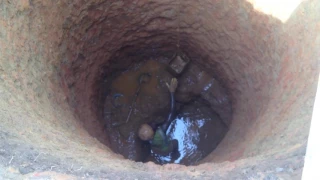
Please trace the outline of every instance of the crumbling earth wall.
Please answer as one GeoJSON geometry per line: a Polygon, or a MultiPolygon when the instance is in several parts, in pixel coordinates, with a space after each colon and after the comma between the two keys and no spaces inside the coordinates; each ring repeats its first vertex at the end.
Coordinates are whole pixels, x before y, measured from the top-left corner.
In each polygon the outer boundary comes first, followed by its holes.
{"type": "Polygon", "coordinates": [[[253,178],[270,178],[275,177],[300,179],[319,71],[320,16],[320,3],[316,0],[308,0],[301,3],[286,22],[253,9],[252,4],[244,0],[235,1],[231,0],[220,1],[216,0],[193,1],[189,0],[177,2],[168,0],[158,1],[137,0],[133,1],[114,1],[98,0],[94,1],[42,0],[25,0],[19,1],[5,0],[0,2],[0,152],[0,177],[14,179],[26,177],[31,179],[36,177],[71,178],[81,177],[90,178],[133,178],[141,179],[204,178],[238,179],[253,178]],[[228,91],[232,98],[233,110],[233,119],[230,130],[217,149],[213,152],[198,166],[187,167],[179,165],[171,165],[159,166],[152,163],[136,163],[124,159],[110,150],[100,121],[101,115],[100,98],[103,80],[111,71],[123,68],[123,64],[164,53],[170,54],[175,51],[179,36],[180,46],[193,60],[206,67],[228,91]]]}

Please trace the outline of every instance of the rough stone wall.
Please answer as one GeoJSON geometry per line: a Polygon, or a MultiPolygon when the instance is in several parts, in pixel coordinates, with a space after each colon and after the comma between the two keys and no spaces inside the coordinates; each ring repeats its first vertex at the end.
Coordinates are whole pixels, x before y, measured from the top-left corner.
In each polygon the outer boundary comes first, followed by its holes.
{"type": "MultiPolygon", "coordinates": [[[[54,171],[83,177],[137,177],[146,178],[152,175],[155,178],[223,178],[227,179],[232,177],[257,178],[276,176],[285,177],[300,177],[319,69],[319,21],[320,4],[317,0],[304,1],[285,24],[271,16],[255,11],[249,2],[228,0],[224,1],[207,0],[203,1],[182,0],[179,8],[176,1],[147,1],[143,0],[129,1],[78,1],[28,0],[16,1],[6,0],[0,2],[0,106],[1,119],[0,168],[5,170],[3,177],[16,178],[25,173],[25,177],[35,177],[34,171],[54,171]],[[228,90],[233,99],[234,118],[230,131],[216,150],[197,167],[185,167],[177,165],[157,166],[153,164],[140,164],[121,159],[99,142],[96,138],[105,143],[102,129],[91,130],[99,126],[98,94],[100,77],[110,70],[110,64],[117,68],[117,57],[124,52],[141,59],[139,55],[173,51],[177,41],[177,24],[180,24],[181,48],[185,50],[191,58],[208,68],[228,90]],[[175,173],[178,169],[188,173],[175,173]],[[222,162],[217,165],[211,162],[222,162]],[[281,169],[276,169],[275,164],[281,169]]],[[[55,176],[40,173],[39,176],[55,176]]],[[[131,62],[119,62],[125,64],[131,62]]]]}

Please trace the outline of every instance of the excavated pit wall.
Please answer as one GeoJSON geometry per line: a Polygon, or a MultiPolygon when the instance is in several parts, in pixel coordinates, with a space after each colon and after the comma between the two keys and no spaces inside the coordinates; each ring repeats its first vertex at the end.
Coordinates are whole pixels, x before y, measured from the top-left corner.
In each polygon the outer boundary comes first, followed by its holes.
{"type": "Polygon", "coordinates": [[[291,177],[300,178],[319,71],[319,60],[320,4],[317,0],[304,1],[300,4],[287,21],[283,22],[274,17],[255,10],[249,2],[241,0],[237,1],[229,0],[181,1],[179,6],[176,1],[147,1],[143,0],[129,1],[66,1],[35,0],[11,1],[0,1],[0,76],[1,113],[0,174],[6,178],[42,176],[60,177],[65,176],[102,178],[113,177],[125,178],[136,177],[143,179],[151,176],[155,178],[232,178],[291,177]],[[103,81],[113,71],[121,69],[131,62],[173,53],[177,44],[178,30],[180,31],[181,49],[188,53],[189,57],[212,73],[228,91],[232,98],[233,112],[232,124],[228,133],[216,150],[203,160],[201,165],[190,167],[175,165],[166,165],[161,167],[152,163],[137,163],[126,160],[112,152],[107,146],[108,142],[101,123],[101,96],[103,96],[103,81]]]}

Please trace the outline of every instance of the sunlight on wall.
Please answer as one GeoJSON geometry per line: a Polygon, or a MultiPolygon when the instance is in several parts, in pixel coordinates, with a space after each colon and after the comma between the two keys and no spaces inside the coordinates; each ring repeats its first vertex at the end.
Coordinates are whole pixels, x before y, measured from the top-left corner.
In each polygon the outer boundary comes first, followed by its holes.
{"type": "Polygon", "coordinates": [[[319,122],[320,116],[320,74],[319,76],[317,92],[315,100],[315,102],[313,110],[313,115],[310,130],[308,141],[307,150],[306,154],[305,161],[302,178],[303,180],[316,179],[320,179],[320,174],[318,171],[318,167],[320,160],[320,146],[319,142],[320,132],[320,120],[319,122]]]}
{"type": "Polygon", "coordinates": [[[276,18],[280,20],[284,23],[286,22],[294,11],[299,5],[302,1],[306,1],[304,0],[246,0],[251,3],[255,9],[269,15],[271,15],[276,18]]]}

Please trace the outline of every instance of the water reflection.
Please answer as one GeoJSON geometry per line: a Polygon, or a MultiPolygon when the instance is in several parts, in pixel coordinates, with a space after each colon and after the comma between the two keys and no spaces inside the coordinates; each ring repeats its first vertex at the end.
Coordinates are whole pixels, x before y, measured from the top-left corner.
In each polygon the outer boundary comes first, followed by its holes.
{"type": "MultiPolygon", "coordinates": [[[[197,157],[197,159],[201,159],[202,158],[201,153],[197,151],[199,151],[198,146],[200,142],[200,135],[199,130],[205,125],[206,121],[205,119],[191,120],[189,117],[181,116],[175,119],[169,127],[167,133],[169,140],[173,140],[174,139],[178,140],[178,156],[173,153],[167,156],[162,156],[155,154],[151,152],[156,160],[161,164],[166,163],[180,163],[184,159],[193,159],[194,155],[201,156],[201,157],[197,157]]],[[[188,114],[183,114],[186,115],[188,114]]]]}

